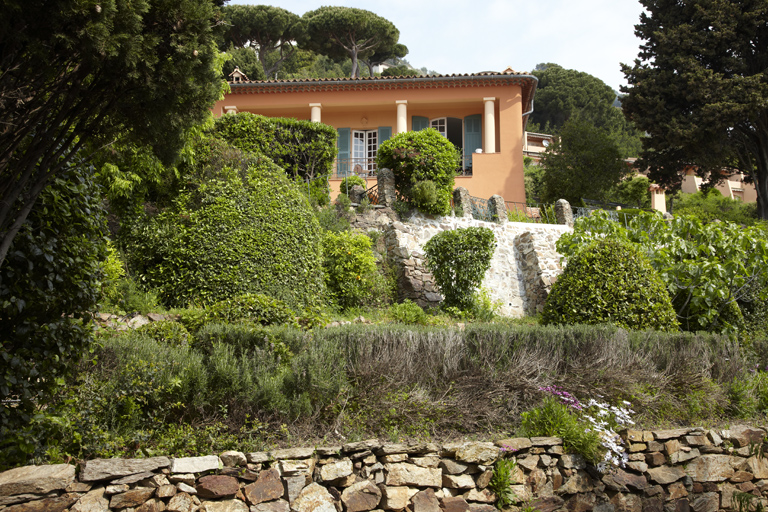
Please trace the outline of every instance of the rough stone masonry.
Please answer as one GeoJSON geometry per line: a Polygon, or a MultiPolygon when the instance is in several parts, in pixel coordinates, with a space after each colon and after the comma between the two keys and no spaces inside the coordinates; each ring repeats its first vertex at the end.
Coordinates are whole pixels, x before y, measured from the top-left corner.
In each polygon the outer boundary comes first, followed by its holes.
{"type": "Polygon", "coordinates": [[[336,446],[280,449],[251,453],[229,451],[216,455],[178,458],[156,457],[141,459],[98,459],[81,462],[79,474],[73,464],[19,467],[0,474],[0,510],[4,512],[109,512],[357,512],[380,511],[439,512],[494,512],[495,494],[488,488],[495,461],[504,456],[516,461],[511,487],[516,497],[512,511],[527,507],[544,512],[564,511],[635,512],[713,512],[736,509],[734,495],[748,493],[756,504],[768,505],[768,460],[755,450],[767,436],[764,428],[737,426],[723,431],[694,428],[646,431],[626,431],[621,434],[630,457],[627,466],[600,474],[579,455],[566,452],[560,438],[513,438],[482,442],[392,444],[375,439],[336,446]]]}

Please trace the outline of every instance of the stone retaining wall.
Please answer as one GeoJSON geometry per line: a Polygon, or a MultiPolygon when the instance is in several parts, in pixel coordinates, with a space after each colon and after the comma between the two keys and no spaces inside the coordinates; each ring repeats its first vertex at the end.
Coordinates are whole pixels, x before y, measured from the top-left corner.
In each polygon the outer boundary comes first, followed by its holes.
{"type": "Polygon", "coordinates": [[[512,222],[495,223],[476,220],[470,216],[430,218],[416,213],[406,222],[393,222],[385,227],[385,239],[388,258],[398,273],[398,281],[401,297],[410,299],[422,306],[437,306],[442,299],[431,275],[425,266],[424,244],[433,236],[441,231],[470,227],[485,227],[493,230],[497,245],[491,264],[482,285],[489,291],[492,299],[501,303],[499,314],[510,317],[519,317],[540,312],[552,284],[561,272],[560,257],[555,248],[555,244],[560,235],[572,229],[566,226],[512,222]]]}
{"type": "Polygon", "coordinates": [[[491,442],[392,444],[372,440],[330,447],[285,449],[253,453],[227,452],[217,455],[184,458],[100,459],[83,462],[77,475],[75,465],[26,466],[0,473],[0,511],[5,512],[105,512],[111,510],[129,512],[349,512],[386,511],[434,512],[494,512],[495,495],[488,488],[495,460],[505,456],[517,461],[512,488],[517,498],[515,507],[529,506],[539,511],[662,512],[712,512],[735,509],[734,493],[745,492],[768,504],[768,460],[755,454],[766,434],[764,429],[736,427],[723,431],[692,429],[623,432],[630,463],[602,475],[579,456],[565,453],[560,438],[514,438],[491,442]]]}

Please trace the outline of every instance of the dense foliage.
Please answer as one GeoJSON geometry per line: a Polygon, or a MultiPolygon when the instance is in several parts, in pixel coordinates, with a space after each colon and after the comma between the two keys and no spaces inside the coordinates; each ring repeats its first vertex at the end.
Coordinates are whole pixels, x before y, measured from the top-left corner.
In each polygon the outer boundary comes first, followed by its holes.
{"type": "Polygon", "coordinates": [[[464,310],[470,310],[474,307],[475,294],[491,264],[496,245],[493,233],[489,228],[471,227],[443,231],[432,237],[424,246],[427,259],[427,265],[444,297],[444,304],[448,307],[454,307],[464,310]]]}
{"type": "Polygon", "coordinates": [[[106,258],[105,219],[98,190],[92,181],[90,169],[76,168],[54,179],[41,195],[39,202],[22,227],[0,272],[0,400],[19,399],[19,403],[12,407],[4,404],[0,407],[0,451],[15,446],[24,451],[33,451],[35,441],[27,438],[25,429],[30,423],[36,410],[44,407],[59,388],[81,358],[88,357],[92,346],[92,328],[90,312],[94,311],[100,292],[101,261],[106,258]]]}
{"type": "Polygon", "coordinates": [[[262,154],[271,159],[295,179],[312,182],[313,190],[320,194],[327,193],[327,178],[331,175],[333,162],[336,155],[336,144],[337,132],[330,126],[313,122],[288,118],[270,118],[245,112],[222,116],[216,120],[213,133],[233,146],[245,151],[262,154]]]}
{"type": "Polygon", "coordinates": [[[193,303],[209,304],[246,293],[261,293],[283,300],[294,308],[317,302],[324,292],[322,273],[319,226],[306,197],[281,169],[265,158],[247,154],[216,139],[210,139],[198,149],[198,164],[184,176],[186,186],[172,206],[133,225],[126,242],[130,248],[127,261],[140,282],[158,289],[161,300],[168,306],[183,306],[193,303]]]}
{"type": "Polygon", "coordinates": [[[368,236],[361,234],[354,234],[348,231],[337,232],[327,231],[323,239],[323,264],[326,286],[333,300],[343,309],[378,305],[385,301],[387,295],[383,276],[379,273],[371,247],[371,240],[368,236]]]}
{"type": "Polygon", "coordinates": [[[742,315],[737,305],[753,289],[764,301],[768,279],[768,243],[764,231],[756,227],[744,227],[727,222],[705,224],[693,217],[679,216],[668,222],[655,214],[641,213],[633,217],[628,224],[614,222],[603,212],[595,212],[592,216],[577,219],[573,233],[563,234],[557,244],[558,251],[569,259],[578,255],[583,247],[608,235],[633,244],[648,257],[664,282],[682,328],[691,331],[735,331],[743,324],[742,315]]]}
{"type": "Polygon", "coordinates": [[[3,1],[0,14],[0,118],[7,129],[0,131],[0,173],[3,177],[0,196],[0,261],[1,266],[12,241],[44,187],[78,157],[79,149],[87,145],[96,149],[117,139],[151,147],[164,162],[172,161],[182,144],[185,130],[205,119],[222,88],[215,62],[218,53],[213,40],[213,28],[216,24],[216,2],[192,0],[139,0],[134,2],[66,0],[53,7],[45,2],[3,1]]]}
{"type": "Polygon", "coordinates": [[[459,153],[453,144],[432,128],[418,131],[404,132],[394,136],[380,145],[377,155],[377,164],[379,168],[391,168],[395,178],[395,186],[402,196],[409,200],[413,197],[412,190],[419,182],[432,181],[436,189],[436,195],[433,203],[423,206],[427,213],[446,215],[450,210],[450,201],[454,184],[454,178],[459,165],[459,153]]]}
{"type": "Polygon", "coordinates": [[[569,120],[561,129],[560,134],[544,153],[542,160],[544,171],[541,184],[543,201],[551,203],[564,198],[572,205],[581,205],[581,199],[604,200],[611,188],[616,186],[631,171],[625,164],[615,143],[608,133],[587,122],[580,120],[569,120]]]}
{"type": "MultiPolygon", "coordinates": [[[[284,62],[297,52],[297,39],[301,39],[304,29],[301,17],[282,8],[268,5],[230,5],[223,8],[224,17],[227,23],[227,29],[224,35],[222,49],[226,49],[231,44],[234,48],[245,50],[235,54],[235,59],[242,58],[247,53],[258,59],[263,76],[273,78],[284,62]]],[[[250,80],[256,80],[260,77],[251,75],[240,66],[250,80]]]]}
{"type": "Polygon", "coordinates": [[[351,78],[359,78],[359,59],[369,57],[377,53],[403,53],[396,50],[400,32],[391,22],[369,11],[357,8],[336,6],[324,6],[304,14],[303,19],[306,24],[307,47],[322,54],[337,59],[349,56],[352,61],[351,78]]]}
{"type": "Polygon", "coordinates": [[[715,188],[699,191],[693,194],[686,194],[680,193],[673,195],[671,205],[674,215],[684,215],[696,217],[702,222],[707,223],[717,220],[733,222],[738,224],[751,225],[758,223],[756,203],[745,203],[738,199],[732,199],[724,196],[715,188]]]}
{"type": "Polygon", "coordinates": [[[536,97],[536,107],[531,116],[529,131],[539,131],[545,133],[559,133],[568,120],[578,120],[600,129],[609,135],[619,149],[622,157],[636,157],[641,149],[641,134],[625,118],[620,107],[615,106],[616,93],[606,84],[596,77],[584,72],[564,68],[556,64],[548,63],[538,65],[532,74],[538,78],[536,97]]]}
{"type": "Polygon", "coordinates": [[[736,168],[754,180],[758,198],[759,218],[768,219],[768,65],[768,46],[762,43],[768,36],[768,3],[751,0],[715,0],[706,2],[692,1],[641,0],[644,9],[635,33],[643,42],[634,66],[622,66],[629,85],[621,89],[628,94],[623,100],[624,110],[640,130],[648,133],[639,165],[650,170],[650,178],[658,184],[679,186],[684,173],[694,164],[699,175],[715,182],[722,180],[736,168]]]}
{"type": "Polygon", "coordinates": [[[612,238],[605,238],[586,244],[570,257],[563,273],[554,284],[545,304],[541,319],[543,324],[589,324],[612,323],[625,328],[639,330],[645,329],[676,330],[678,326],[667,289],[646,256],[630,243],[612,238]]]}

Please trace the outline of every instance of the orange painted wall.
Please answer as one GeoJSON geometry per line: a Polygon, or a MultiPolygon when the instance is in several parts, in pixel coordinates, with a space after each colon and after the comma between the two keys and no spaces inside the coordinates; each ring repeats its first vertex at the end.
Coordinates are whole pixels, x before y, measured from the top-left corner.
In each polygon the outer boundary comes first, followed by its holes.
{"type": "MultiPolygon", "coordinates": [[[[496,153],[473,154],[473,177],[456,177],[456,186],[465,186],[473,196],[486,198],[499,193],[506,201],[525,202],[523,170],[522,88],[518,85],[496,85],[481,87],[446,87],[430,89],[405,89],[340,91],[261,93],[231,93],[214,105],[214,115],[223,115],[225,106],[235,106],[239,112],[250,112],[271,117],[290,117],[306,120],[310,119],[310,103],[322,103],[321,121],[335,128],[343,127],[360,130],[388,126],[396,133],[397,119],[397,101],[406,99],[408,130],[413,116],[422,116],[431,119],[448,116],[462,118],[474,114],[483,114],[483,97],[495,97],[496,141],[496,153]]],[[[338,180],[331,180],[332,190],[338,190],[338,180]]],[[[370,187],[376,180],[368,180],[370,187]]]]}

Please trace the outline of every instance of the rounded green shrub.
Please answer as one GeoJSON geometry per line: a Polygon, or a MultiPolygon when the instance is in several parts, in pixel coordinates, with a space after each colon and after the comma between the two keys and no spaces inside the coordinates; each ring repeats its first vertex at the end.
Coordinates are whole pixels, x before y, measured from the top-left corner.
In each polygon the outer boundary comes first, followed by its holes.
{"type": "Polygon", "coordinates": [[[386,288],[385,279],[378,271],[371,247],[371,239],[366,235],[347,232],[329,232],[324,233],[323,249],[325,280],[328,291],[337,304],[344,309],[355,307],[374,305],[383,299],[382,295],[386,288]]]}
{"type": "Polygon", "coordinates": [[[417,182],[411,189],[411,200],[414,206],[420,211],[425,213],[436,214],[444,213],[444,205],[445,199],[439,192],[437,187],[433,181],[429,180],[417,182]]]}
{"type": "Polygon", "coordinates": [[[424,212],[445,215],[450,212],[450,198],[452,193],[456,171],[459,167],[460,157],[459,152],[453,144],[433,128],[424,130],[400,133],[381,144],[377,154],[377,164],[379,168],[390,168],[394,174],[396,187],[400,194],[409,201],[413,201],[413,189],[419,182],[433,181],[437,192],[437,202],[432,205],[432,211],[424,212]]]}
{"type": "Polygon", "coordinates": [[[678,322],[666,288],[647,258],[638,249],[628,242],[607,238],[586,245],[570,259],[563,273],[553,286],[545,305],[541,320],[543,324],[589,324],[612,323],[621,327],[638,330],[645,329],[678,330],[678,322]]]}
{"type": "Polygon", "coordinates": [[[424,246],[427,258],[427,265],[444,297],[444,307],[456,307],[462,310],[472,310],[474,305],[475,291],[481,284],[486,272],[490,267],[496,244],[493,232],[489,228],[472,227],[443,231],[432,237],[424,246]]]}
{"type": "Polygon", "coordinates": [[[172,206],[133,226],[125,247],[130,248],[128,259],[136,281],[158,290],[160,298],[167,307],[182,307],[191,304],[203,305],[249,293],[259,293],[280,299],[295,308],[318,303],[324,295],[319,224],[307,199],[281,169],[268,160],[213,140],[200,149],[198,163],[183,177],[187,185],[177,196],[172,206]]]}

